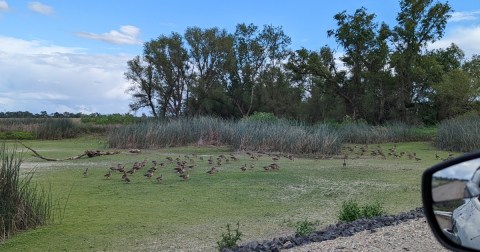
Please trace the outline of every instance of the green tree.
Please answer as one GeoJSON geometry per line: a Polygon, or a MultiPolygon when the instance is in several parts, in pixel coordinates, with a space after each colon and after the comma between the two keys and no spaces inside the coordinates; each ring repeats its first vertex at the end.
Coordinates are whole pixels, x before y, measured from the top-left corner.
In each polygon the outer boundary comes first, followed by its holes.
{"type": "Polygon", "coordinates": [[[191,82],[191,87],[187,93],[188,111],[189,114],[216,114],[222,116],[227,116],[232,113],[231,108],[232,101],[227,95],[227,63],[232,54],[233,42],[233,36],[224,30],[220,30],[214,26],[214,28],[202,29],[198,27],[189,27],[185,32],[185,39],[189,46],[190,65],[193,67],[193,78],[191,82]]]}
{"type": "Polygon", "coordinates": [[[273,66],[288,55],[286,48],[290,43],[290,38],[284,34],[280,27],[266,26],[261,30],[256,26],[252,24],[247,25],[243,23],[237,25],[234,35],[233,53],[228,65],[229,73],[229,94],[238,110],[242,116],[248,116],[253,110],[254,100],[256,96],[254,91],[258,90],[258,80],[260,76],[269,66],[273,66]]]}
{"type": "Polygon", "coordinates": [[[417,86],[422,84],[417,79],[415,72],[420,57],[427,44],[435,42],[443,36],[447,21],[450,16],[451,6],[447,3],[433,3],[433,0],[402,0],[400,3],[400,11],[397,15],[396,19],[398,23],[393,29],[392,36],[392,42],[394,46],[394,53],[392,57],[392,64],[395,70],[397,86],[399,92],[397,104],[401,120],[407,121],[407,108],[411,108],[415,105],[413,99],[416,94],[417,86]]]}
{"type": "Polygon", "coordinates": [[[124,74],[127,80],[128,80],[133,84],[128,88],[127,92],[132,95],[133,101],[129,104],[131,111],[137,111],[142,108],[147,107],[151,110],[150,111],[154,117],[158,117],[157,92],[157,86],[159,85],[158,81],[155,77],[153,71],[153,66],[149,65],[140,58],[140,56],[136,56],[131,60],[127,62],[128,70],[124,74]]]}
{"type": "Polygon", "coordinates": [[[184,107],[184,97],[190,78],[188,59],[188,54],[183,44],[183,37],[177,33],[173,33],[169,36],[163,35],[144,44],[144,52],[142,57],[138,56],[128,62],[128,68],[125,74],[126,78],[133,84],[126,90],[131,94],[133,99],[130,107],[134,112],[145,107],[149,108],[153,116],[160,117],[172,116],[176,117],[180,116],[184,107]]]}

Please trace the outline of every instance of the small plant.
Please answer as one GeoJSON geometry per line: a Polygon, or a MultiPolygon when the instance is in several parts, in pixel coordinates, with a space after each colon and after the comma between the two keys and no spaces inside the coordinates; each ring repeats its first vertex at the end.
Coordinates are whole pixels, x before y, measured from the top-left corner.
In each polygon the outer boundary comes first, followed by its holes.
{"type": "Polygon", "coordinates": [[[296,225],[296,235],[304,237],[307,236],[312,233],[315,229],[315,223],[313,222],[311,222],[306,219],[303,221],[298,221],[296,225]]]}
{"type": "Polygon", "coordinates": [[[362,209],[362,213],[363,217],[368,218],[372,218],[378,216],[380,216],[384,214],[384,211],[382,205],[377,201],[376,203],[370,204],[365,205],[362,209]]]}
{"type": "Polygon", "coordinates": [[[220,251],[221,251],[226,248],[233,248],[237,246],[237,242],[241,240],[242,233],[239,230],[239,222],[237,222],[237,228],[232,231],[229,224],[226,225],[227,229],[227,233],[222,233],[222,237],[220,241],[217,241],[217,244],[220,251]]]}
{"type": "Polygon", "coordinates": [[[339,215],[339,220],[343,221],[347,221],[347,222],[356,220],[357,219],[361,218],[362,213],[361,212],[360,206],[358,204],[355,200],[350,200],[343,203],[339,215]]]}
{"type": "Polygon", "coordinates": [[[362,218],[372,218],[378,216],[384,215],[384,210],[382,205],[378,201],[372,204],[367,204],[361,207],[355,200],[350,200],[343,203],[339,215],[339,220],[344,221],[350,222],[362,218]]]}

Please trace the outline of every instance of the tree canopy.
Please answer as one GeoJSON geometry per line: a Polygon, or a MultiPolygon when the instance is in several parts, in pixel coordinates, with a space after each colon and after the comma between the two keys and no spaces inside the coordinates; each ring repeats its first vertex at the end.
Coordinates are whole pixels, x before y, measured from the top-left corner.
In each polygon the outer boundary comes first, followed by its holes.
{"type": "Polygon", "coordinates": [[[337,26],[325,32],[337,43],[336,50],[328,46],[321,46],[317,52],[305,49],[290,49],[291,39],[280,26],[266,25],[260,27],[254,24],[239,23],[233,33],[217,27],[208,28],[188,27],[183,34],[175,33],[163,35],[144,44],[144,53],[129,60],[125,77],[132,83],[128,90],[132,97],[130,108],[134,111],[147,108],[154,117],[172,117],[206,115],[214,115],[226,118],[241,118],[256,112],[267,112],[279,117],[314,123],[320,121],[340,121],[346,118],[378,124],[393,121],[430,124],[477,109],[480,80],[480,56],[476,55],[466,60],[462,50],[455,43],[446,48],[429,50],[428,45],[442,38],[451,10],[448,3],[433,2],[433,0],[401,0],[395,26],[389,27],[386,23],[377,21],[375,15],[362,6],[352,13],[342,11],[333,16],[337,26]]]}

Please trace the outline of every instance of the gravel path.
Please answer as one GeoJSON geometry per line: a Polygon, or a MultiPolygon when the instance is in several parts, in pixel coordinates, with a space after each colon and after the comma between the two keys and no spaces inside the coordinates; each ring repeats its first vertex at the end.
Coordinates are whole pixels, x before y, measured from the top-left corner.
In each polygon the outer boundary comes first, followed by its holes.
{"type": "Polygon", "coordinates": [[[299,252],[322,251],[336,252],[359,251],[433,251],[449,251],[442,246],[435,238],[426,222],[425,218],[419,218],[421,219],[408,221],[397,225],[380,228],[372,231],[368,230],[357,233],[350,237],[342,237],[332,240],[314,243],[310,243],[306,245],[282,251],[299,252]]]}
{"type": "Polygon", "coordinates": [[[424,216],[423,208],[418,208],[408,212],[395,215],[389,215],[377,217],[370,219],[361,219],[351,222],[340,222],[313,233],[306,237],[293,236],[279,237],[269,241],[267,240],[260,242],[255,241],[244,244],[232,250],[226,249],[222,252],[279,251],[305,252],[314,251],[336,251],[340,252],[355,251],[447,251],[436,239],[433,235],[424,216]]]}

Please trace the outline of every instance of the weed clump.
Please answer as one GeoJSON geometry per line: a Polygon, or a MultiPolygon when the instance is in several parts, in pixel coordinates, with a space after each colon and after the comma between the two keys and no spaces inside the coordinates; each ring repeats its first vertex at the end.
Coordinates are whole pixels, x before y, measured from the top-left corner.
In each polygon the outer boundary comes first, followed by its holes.
{"type": "Polygon", "coordinates": [[[340,211],[338,216],[339,220],[344,221],[350,222],[362,218],[371,218],[383,215],[384,211],[383,207],[378,201],[372,204],[368,204],[364,206],[360,206],[355,200],[350,200],[343,202],[342,207],[340,211]]]}
{"type": "Polygon", "coordinates": [[[300,221],[296,223],[296,233],[294,233],[298,236],[305,237],[315,231],[315,227],[316,223],[309,221],[306,218],[304,221],[300,221]]]}
{"type": "Polygon", "coordinates": [[[233,248],[237,246],[237,242],[241,240],[242,233],[239,230],[239,222],[237,222],[237,228],[231,231],[230,224],[226,224],[227,229],[227,233],[222,233],[221,238],[217,243],[218,247],[220,251],[227,248],[233,248]]]}

